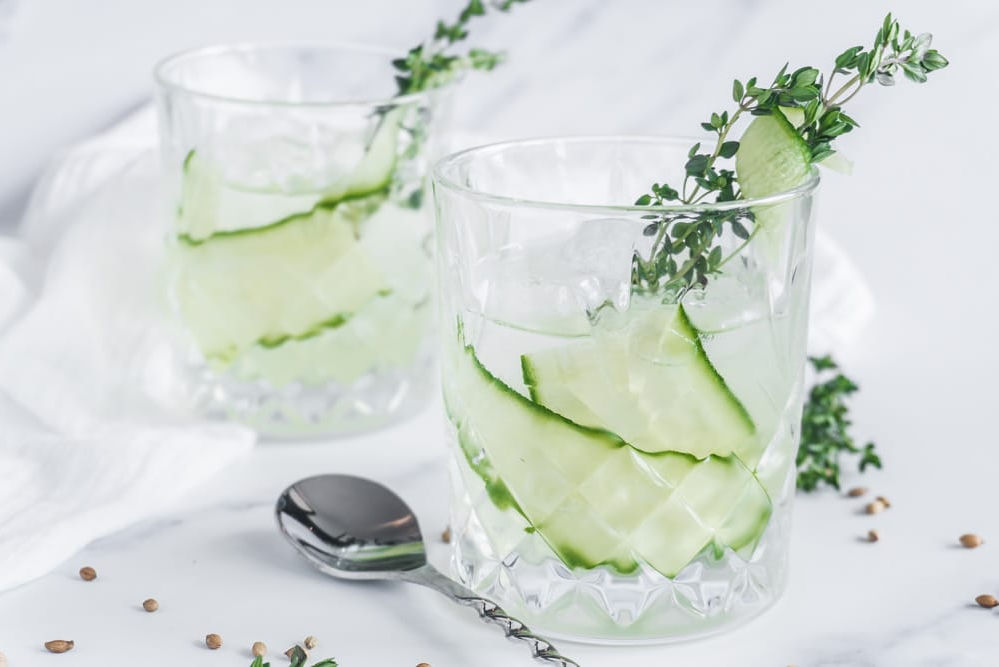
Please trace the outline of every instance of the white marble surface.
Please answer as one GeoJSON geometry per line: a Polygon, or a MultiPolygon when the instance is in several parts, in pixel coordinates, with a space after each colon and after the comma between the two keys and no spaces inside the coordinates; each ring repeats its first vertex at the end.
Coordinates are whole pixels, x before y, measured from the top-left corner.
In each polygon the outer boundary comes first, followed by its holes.
{"type": "MultiPolygon", "coordinates": [[[[790,588],[779,605],[746,627],[715,639],[666,647],[622,649],[565,646],[583,665],[770,666],[980,667],[999,663],[999,616],[969,604],[979,592],[999,593],[999,522],[994,499],[999,444],[994,429],[999,329],[993,257],[999,245],[999,220],[986,198],[994,191],[999,143],[990,121],[999,100],[999,82],[989,66],[999,41],[999,6],[979,0],[909,2],[894,7],[908,25],[933,31],[953,66],[922,88],[908,84],[863,95],[852,109],[864,126],[842,144],[857,166],[853,177],[827,176],[819,212],[820,225],[847,248],[868,277],[880,302],[877,318],[860,344],[836,353],[864,386],[855,403],[857,433],[878,440],[887,469],[864,480],[895,505],[875,519],[858,513],[859,504],[828,493],[799,498],[795,516],[790,588]],[[956,536],[972,530],[995,542],[973,552],[955,547],[956,536]],[[875,526],[883,541],[872,546],[857,539],[875,526]]],[[[277,534],[271,516],[273,499],[288,482],[320,470],[364,474],[391,484],[414,506],[427,533],[435,536],[447,520],[438,405],[410,423],[345,442],[264,446],[167,515],[95,543],[49,576],[0,596],[0,647],[14,667],[55,662],[77,665],[244,665],[250,642],[259,639],[280,650],[309,633],[346,667],[430,664],[437,667],[529,665],[531,661],[464,610],[452,610],[428,591],[385,585],[349,585],[325,580],[298,560],[277,534]],[[55,638],[76,639],[77,649],[57,658],[42,654],[41,642],[55,638]],[[222,633],[227,645],[216,654],[200,647],[205,632],[222,633]],[[100,570],[98,581],[84,584],[75,573],[85,563],[100,570]],[[148,595],[160,599],[161,611],[146,615],[138,605],[148,595]]],[[[705,112],[725,104],[732,75],[769,74],[790,54],[802,63],[824,63],[849,44],[867,41],[887,5],[879,2],[801,3],[756,1],[699,3],[579,0],[537,0],[511,17],[483,26],[480,43],[511,48],[510,63],[490,77],[470,80],[459,101],[458,124],[465,129],[505,136],[567,132],[649,132],[691,134],[705,112]]],[[[265,38],[368,40],[408,46],[453,0],[345,2],[238,0],[194,1],[20,0],[0,44],[0,220],[13,220],[39,167],[63,146],[105,125],[149,95],[148,68],[163,53],[207,41],[265,38]]],[[[435,542],[432,557],[443,563],[447,549],[435,542]]]]}

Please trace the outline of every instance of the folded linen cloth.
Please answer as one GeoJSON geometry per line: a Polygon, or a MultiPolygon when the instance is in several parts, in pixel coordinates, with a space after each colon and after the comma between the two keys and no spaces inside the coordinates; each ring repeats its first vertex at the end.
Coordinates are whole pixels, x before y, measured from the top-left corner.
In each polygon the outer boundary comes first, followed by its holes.
{"type": "Polygon", "coordinates": [[[250,450],[255,438],[251,430],[239,426],[201,422],[192,413],[185,379],[157,284],[163,236],[155,185],[158,165],[148,110],[118,128],[69,152],[37,185],[17,239],[0,239],[0,592],[41,576],[93,540],[158,512],[250,450]]]}
{"type": "MultiPolygon", "coordinates": [[[[193,414],[189,390],[157,285],[164,230],[160,224],[154,113],[147,105],[106,133],[73,148],[38,182],[16,239],[0,239],[0,592],[43,575],[91,541],[165,509],[199,483],[250,450],[255,435],[240,426],[200,422],[193,414]]],[[[856,339],[874,312],[872,295],[848,257],[826,235],[817,235],[809,349],[817,353],[841,349],[856,339]]],[[[454,138],[452,149],[483,142],[479,137],[454,138]]]]}

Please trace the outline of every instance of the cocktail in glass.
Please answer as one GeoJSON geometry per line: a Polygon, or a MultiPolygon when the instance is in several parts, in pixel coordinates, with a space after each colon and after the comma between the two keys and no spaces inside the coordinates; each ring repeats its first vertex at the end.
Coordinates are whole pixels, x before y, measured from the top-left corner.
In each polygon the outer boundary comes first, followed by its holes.
{"type": "Polygon", "coordinates": [[[785,578],[788,522],[801,411],[810,274],[811,209],[818,178],[814,173],[803,186],[762,199],[683,207],[632,205],[654,180],[682,180],[687,151],[685,142],[638,138],[581,138],[523,141],[473,149],[445,158],[435,169],[444,394],[452,458],[452,532],[457,576],[544,633],[599,642],[663,641],[708,634],[752,617],[777,599],[785,578]]]}
{"type": "Polygon", "coordinates": [[[289,436],[351,432],[376,426],[413,412],[427,394],[432,377],[431,306],[431,224],[424,198],[426,172],[444,90],[393,97],[392,53],[354,47],[251,45],[207,48],[170,57],[156,68],[163,159],[172,227],[168,273],[171,303],[187,334],[190,363],[203,409],[245,421],[265,434],[289,436]]]}

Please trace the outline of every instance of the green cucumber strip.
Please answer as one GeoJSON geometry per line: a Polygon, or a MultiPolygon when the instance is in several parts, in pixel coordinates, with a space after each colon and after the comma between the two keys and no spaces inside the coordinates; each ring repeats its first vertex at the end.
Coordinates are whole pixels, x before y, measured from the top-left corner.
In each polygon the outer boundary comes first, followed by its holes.
{"type": "Polygon", "coordinates": [[[385,113],[380,120],[362,158],[346,179],[329,187],[324,194],[322,203],[335,203],[347,197],[370,194],[388,189],[392,181],[398,158],[398,140],[401,129],[400,125],[405,108],[399,107],[385,113]]]}
{"type": "MultiPolygon", "coordinates": [[[[351,313],[338,313],[328,319],[313,325],[307,330],[297,334],[283,334],[260,338],[256,344],[266,349],[273,349],[281,346],[289,341],[302,342],[318,336],[328,330],[339,328],[348,322],[355,315],[351,313]]],[[[386,289],[379,292],[378,296],[383,297],[391,294],[391,290],[386,289]]]]}
{"type": "Polygon", "coordinates": [[[567,566],[588,569],[604,565],[622,574],[634,572],[642,561],[671,578],[706,549],[741,549],[753,546],[766,527],[771,511],[770,499],[749,470],[735,457],[710,457],[700,461],[690,455],[673,452],[650,454],[635,449],[611,433],[581,426],[515,392],[482,366],[471,347],[463,344],[460,353],[450,355],[444,398],[464,455],[495,496],[521,513],[567,566]]]}
{"type": "Polygon", "coordinates": [[[332,381],[350,385],[371,371],[410,368],[422,346],[430,323],[430,308],[428,303],[415,306],[396,293],[382,293],[350,316],[342,318],[339,325],[315,330],[311,335],[291,339],[295,344],[282,344],[275,347],[266,347],[259,343],[239,354],[228,369],[238,377],[250,380],[264,380],[277,387],[295,383],[321,385],[332,381]]]}
{"type": "Polygon", "coordinates": [[[635,448],[648,453],[669,451],[687,453],[701,460],[712,455],[724,457],[734,454],[752,467],[763,449],[750,416],[708,359],[699,335],[682,307],[662,306],[640,313],[630,326],[597,339],[521,356],[525,380],[534,401],[574,422],[614,433],[635,448]]]}
{"type": "Polygon", "coordinates": [[[181,236],[193,239],[200,239],[210,236],[215,228],[216,216],[222,183],[220,173],[204,164],[204,160],[192,148],[183,160],[180,199],[177,217],[177,227],[181,236]]]}
{"type": "MultiPolygon", "coordinates": [[[[780,112],[769,115],[756,117],[743,134],[736,157],[736,172],[742,195],[747,198],[760,198],[790,190],[806,183],[811,173],[811,153],[807,145],[784,115],[780,112]]],[[[756,246],[770,264],[778,263],[785,251],[787,222],[792,218],[795,208],[794,201],[775,204],[754,206],[756,246]]]]}
{"type": "Polygon", "coordinates": [[[219,169],[211,165],[192,148],[186,156],[182,167],[181,198],[177,222],[180,242],[195,245],[218,239],[265,232],[313,214],[319,209],[331,209],[349,202],[370,202],[374,197],[387,195],[396,165],[402,108],[387,112],[382,118],[365,152],[350,174],[321,193],[292,194],[281,192],[241,190],[225,183],[219,169]],[[234,222],[238,224],[239,228],[227,229],[223,227],[234,222]]]}
{"type": "Polygon", "coordinates": [[[329,209],[318,207],[312,211],[295,217],[295,224],[284,224],[251,234],[234,234],[223,241],[215,238],[210,242],[176,245],[173,295],[182,317],[206,357],[226,361],[255,344],[273,345],[291,338],[310,336],[319,328],[335,325],[389,288],[377,268],[356,242],[353,225],[340,207],[329,209]]]}
{"type": "MultiPolygon", "coordinates": [[[[602,421],[598,415],[594,412],[570,390],[566,386],[558,384],[551,385],[541,380],[542,376],[548,375],[552,371],[545,366],[553,363],[558,365],[559,360],[549,360],[541,359],[541,368],[537,365],[539,360],[530,355],[521,355],[521,364],[523,379],[532,401],[542,405],[578,424],[592,428],[600,428],[602,421]]],[[[568,372],[558,369],[559,373],[569,376],[568,372]]]]}
{"type": "Polygon", "coordinates": [[[792,189],[807,181],[811,173],[811,161],[810,150],[793,126],[781,112],[769,115],[756,117],[740,138],[739,150],[736,154],[736,169],[738,180],[743,196],[750,199],[764,197],[792,189]]]}
{"type": "Polygon", "coordinates": [[[311,211],[320,198],[318,192],[288,193],[277,190],[258,190],[241,188],[224,182],[218,166],[208,164],[203,157],[192,150],[184,161],[181,184],[181,200],[177,217],[177,232],[181,241],[190,244],[197,244],[216,236],[222,237],[234,234],[241,230],[250,231],[271,226],[275,220],[282,221],[311,211]]]}
{"type": "Polygon", "coordinates": [[[380,206],[385,200],[385,192],[371,192],[360,194],[347,194],[338,200],[325,200],[316,204],[308,210],[293,213],[272,222],[262,225],[228,230],[216,231],[207,236],[200,237],[185,233],[177,235],[180,243],[187,246],[196,246],[231,239],[271,233],[277,229],[304,220],[309,220],[322,213],[336,211],[338,216],[343,220],[357,224],[380,206]]]}

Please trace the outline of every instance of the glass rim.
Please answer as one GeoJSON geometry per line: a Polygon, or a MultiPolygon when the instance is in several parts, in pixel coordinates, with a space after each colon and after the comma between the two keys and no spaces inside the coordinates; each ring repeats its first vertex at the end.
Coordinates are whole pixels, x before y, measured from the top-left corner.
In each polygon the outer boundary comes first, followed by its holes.
{"type": "Polygon", "coordinates": [[[218,102],[242,105],[288,108],[294,107],[331,108],[394,106],[426,99],[437,91],[452,86],[454,81],[426,90],[401,95],[351,99],[339,99],[319,101],[265,100],[207,92],[178,82],[167,74],[170,67],[187,60],[233,53],[243,53],[268,50],[307,50],[331,52],[340,51],[369,55],[380,55],[392,58],[399,57],[399,51],[388,46],[346,42],[256,41],[211,44],[177,51],[159,60],[152,69],[153,78],[156,84],[167,91],[218,102]]]}
{"type": "Polygon", "coordinates": [[[807,181],[793,188],[762,197],[735,200],[727,202],[711,202],[695,204],[678,203],[657,205],[572,203],[554,200],[526,198],[498,194],[475,188],[458,182],[445,172],[462,162],[485,155],[496,154],[514,148],[560,143],[623,143],[674,144],[686,151],[690,145],[699,141],[703,143],[707,138],[686,137],[673,135],[559,135],[501,141],[467,148],[447,155],[436,162],[432,171],[433,184],[482,202],[504,205],[545,209],[569,210],[587,213],[672,213],[738,210],[758,206],[770,206],[794,200],[812,194],[820,183],[819,171],[815,165],[810,165],[810,175],[807,181]]]}

